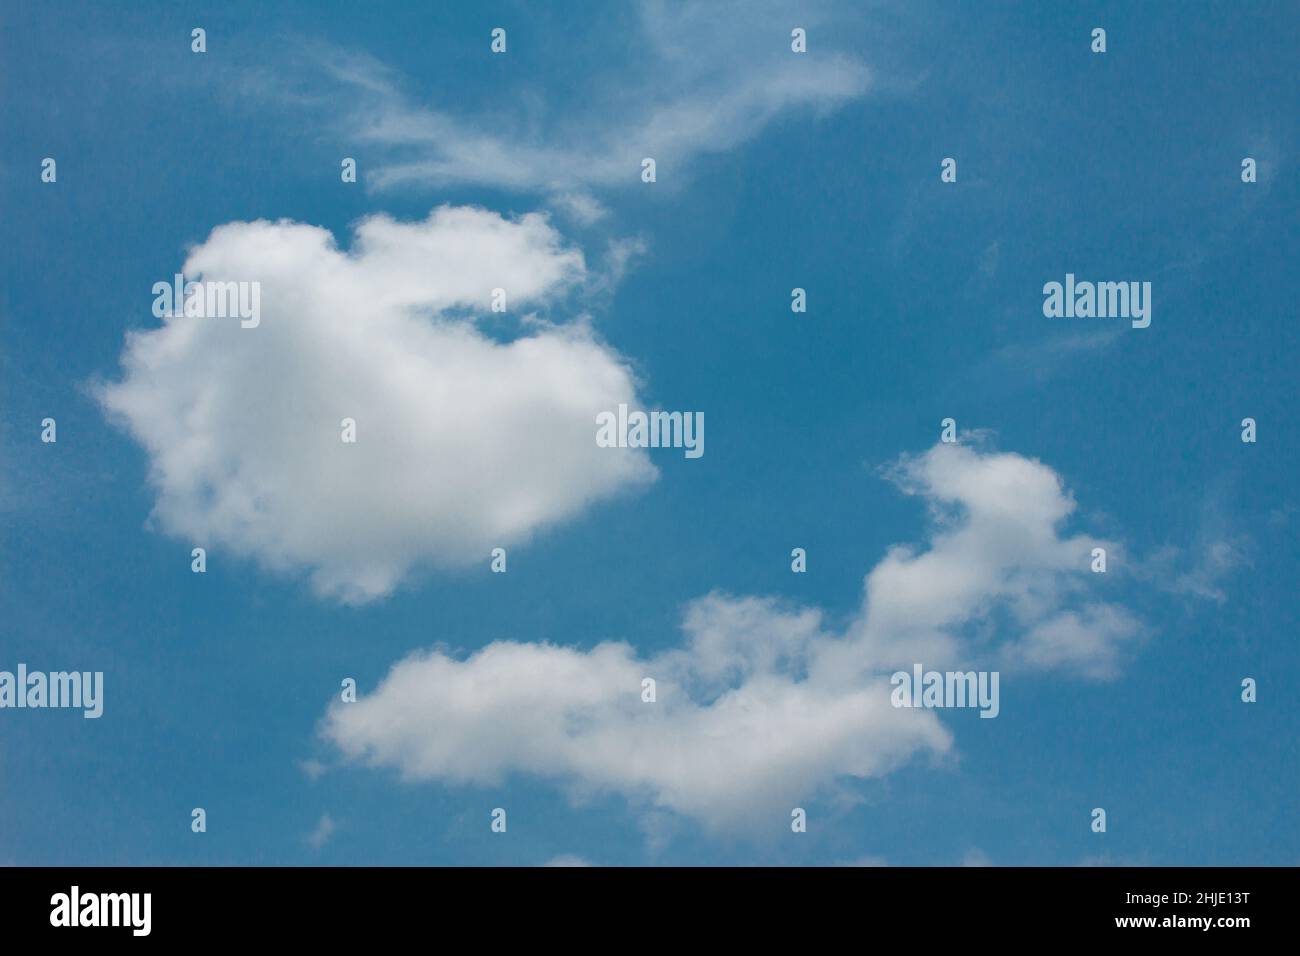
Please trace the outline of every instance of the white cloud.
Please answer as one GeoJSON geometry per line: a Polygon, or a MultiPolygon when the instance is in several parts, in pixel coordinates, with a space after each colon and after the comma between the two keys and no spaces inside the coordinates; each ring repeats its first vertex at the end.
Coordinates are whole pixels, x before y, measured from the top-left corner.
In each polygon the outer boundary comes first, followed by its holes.
{"type": "Polygon", "coordinates": [[[1229,503],[1234,491],[1222,476],[1208,481],[1198,508],[1199,512],[1191,539],[1182,545],[1167,544],[1156,549],[1142,560],[1134,562],[1134,573],[1151,586],[1171,594],[1224,604],[1228,599],[1227,583],[1232,576],[1252,563],[1255,550],[1255,542],[1232,521],[1229,503]]]}
{"type": "Polygon", "coordinates": [[[888,473],[904,492],[923,497],[936,526],[925,549],[896,545],[866,576],[863,609],[849,632],[854,638],[824,655],[821,664],[831,672],[852,673],[860,667],[907,668],[917,661],[928,666],[964,665],[993,656],[971,631],[989,627],[994,611],[1004,611],[1016,633],[1038,635],[1024,643],[1006,642],[995,661],[1006,668],[1069,667],[1096,675],[1114,661],[1120,642],[1137,634],[1137,624],[1121,610],[1089,600],[1091,551],[1095,546],[1117,551],[1118,544],[1088,535],[1061,536],[1060,527],[1077,507],[1056,473],[1041,462],[1011,453],[982,453],[968,445],[938,445],[920,457],[905,457],[888,473]],[[1060,622],[1054,630],[1049,624],[1069,603],[1093,603],[1084,623],[1091,628],[1088,646],[1048,651],[1055,637],[1064,637],[1060,622]]]}
{"type": "Polygon", "coordinates": [[[550,206],[572,221],[581,226],[590,226],[603,219],[608,215],[608,209],[587,192],[573,191],[553,195],[548,202],[550,206]]]}
{"type": "Polygon", "coordinates": [[[313,759],[305,759],[298,762],[298,766],[310,780],[315,781],[321,778],[328,769],[325,764],[320,761],[313,759]]]}
{"type": "Polygon", "coordinates": [[[1078,611],[1066,611],[1038,622],[1028,629],[1022,638],[1003,647],[1005,657],[1013,666],[1017,663],[1039,668],[1073,667],[1087,677],[1102,679],[1114,677],[1118,672],[1118,658],[1124,645],[1143,632],[1139,620],[1124,609],[1113,605],[1091,604],[1078,611]]]}
{"type": "MultiPolygon", "coordinates": [[[[920,749],[945,750],[950,739],[933,714],[892,708],[887,680],[879,677],[853,688],[833,690],[794,677],[738,650],[729,666],[746,677],[715,694],[715,670],[696,671],[692,654],[702,642],[716,647],[699,655],[717,663],[716,646],[743,647],[742,635],[720,636],[708,630],[692,632],[688,653],[641,661],[625,643],[605,643],[587,651],[542,644],[494,642],[462,662],[436,651],[411,657],[396,665],[374,693],[328,711],[322,733],[350,759],[398,768],[404,779],[495,785],[515,771],[555,779],[578,791],[612,791],[698,819],[715,831],[759,824],[787,826],[789,810],[802,795],[840,774],[877,776],[920,749]],[[641,702],[641,679],[651,675],[658,681],[656,703],[641,702]]],[[[714,595],[702,600],[725,608],[730,599],[714,595]]]]}
{"type": "Polygon", "coordinates": [[[130,335],[122,357],[124,378],[100,389],[101,403],[149,452],[151,481],[158,494],[153,516],[165,532],[210,549],[227,548],[279,571],[307,571],[317,592],[355,602],[386,595],[417,565],[456,566],[486,560],[491,547],[510,546],[604,498],[655,479],[656,471],[642,452],[597,448],[594,421],[598,411],[637,401],[632,373],[622,358],[599,340],[587,322],[521,322],[517,337],[504,341],[480,330],[494,287],[506,289],[511,315],[556,304],[586,277],[585,259],[536,213],[511,220],[481,209],[440,207],[422,222],[404,223],[377,215],[360,222],[351,251],[338,250],[329,230],[287,221],[234,223],[218,227],[190,253],[183,270],[189,279],[261,282],[261,323],[244,329],[237,319],[168,318],[162,327],[130,335]],[[357,421],[357,443],[340,441],[340,421],[357,421]]]}
{"type": "Polygon", "coordinates": [[[564,854],[554,857],[543,864],[544,867],[590,867],[593,865],[588,861],[575,855],[569,854],[564,854]]]}
{"type": "Polygon", "coordinates": [[[1203,529],[1198,535],[1197,540],[1187,547],[1164,546],[1152,553],[1139,570],[1139,574],[1161,589],[1173,594],[1190,596],[1223,604],[1228,599],[1223,584],[1230,575],[1249,563],[1252,544],[1248,537],[1241,535],[1212,538],[1203,529]]]}
{"type": "Polygon", "coordinates": [[[331,705],[320,729],[348,760],[397,769],[404,779],[497,785],[513,772],[554,779],[578,795],[617,791],[651,813],[665,810],[696,819],[709,830],[785,830],[790,809],[843,777],[880,777],[917,754],[943,755],[953,739],[933,711],[896,709],[890,703],[889,673],[899,666],[977,661],[1027,669],[1063,669],[1089,678],[1112,674],[1120,645],[1138,625],[1123,610],[1088,596],[1090,537],[1061,537],[1057,531],[1075,507],[1050,467],[1014,454],[981,454],[969,447],[939,445],[920,457],[904,459],[894,473],[905,489],[929,502],[937,526],[924,549],[895,548],[866,576],[864,611],[841,635],[827,631],[819,610],[786,608],[772,598],[706,595],[686,607],[681,647],[644,659],[625,643],[602,643],[587,651],[547,644],[494,642],[461,661],[441,651],[422,652],[396,664],[378,687],[355,703],[331,705]],[[657,702],[641,702],[643,677],[657,680],[657,702]],[[986,634],[997,610],[1005,610],[1002,626],[986,634]]]}
{"type": "Polygon", "coordinates": [[[1226,602],[1227,596],[1221,585],[1230,574],[1249,562],[1247,555],[1247,540],[1243,535],[1234,538],[1199,542],[1194,549],[1199,557],[1191,569],[1174,577],[1171,587],[1177,593],[1184,593],[1221,603],[1226,602]]]}
{"type": "Polygon", "coordinates": [[[798,24],[810,30],[812,52],[800,55],[790,52],[791,19],[783,5],[751,3],[641,4],[635,58],[618,57],[607,73],[597,73],[578,104],[532,89],[499,106],[492,116],[462,114],[453,101],[411,96],[398,76],[372,57],[331,50],[319,57],[319,66],[347,91],[329,100],[356,104],[341,122],[352,140],[365,144],[376,157],[364,180],[377,189],[466,182],[581,196],[592,187],[639,184],[640,162],[647,155],[657,159],[661,182],[674,182],[700,154],[724,152],[749,139],[782,113],[798,110],[826,112],[867,93],[872,74],[857,57],[833,49],[843,28],[810,10],[800,10],[798,24]]]}
{"type": "Polygon", "coordinates": [[[305,842],[311,847],[318,850],[323,847],[337,830],[337,824],[327,812],[321,816],[315,830],[304,838],[305,842]]]}

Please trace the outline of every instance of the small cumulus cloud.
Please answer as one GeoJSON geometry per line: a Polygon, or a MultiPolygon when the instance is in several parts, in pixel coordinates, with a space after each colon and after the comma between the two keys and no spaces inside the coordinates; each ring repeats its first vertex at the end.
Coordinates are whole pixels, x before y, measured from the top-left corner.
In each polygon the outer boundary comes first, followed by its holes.
{"type": "Polygon", "coordinates": [[[941,444],[920,456],[903,457],[891,473],[902,489],[927,503],[934,525],[924,544],[892,547],[866,576],[861,610],[844,629],[832,629],[817,608],[792,607],[774,598],[710,593],[686,605],[679,646],[646,657],[624,642],[604,642],[589,648],[497,640],[461,660],[441,650],[421,651],[397,663],[376,689],[354,704],[329,706],[320,731],[348,761],[395,769],[407,780],[495,786],[516,772],[552,780],[579,798],[602,792],[620,793],[644,813],[668,812],[700,822],[709,832],[785,830],[790,808],[846,778],[880,777],[918,756],[943,758],[954,738],[933,711],[892,706],[889,673],[899,667],[992,664],[1016,670],[1064,673],[1091,680],[1113,676],[1139,625],[1121,607],[1102,601],[1089,590],[1088,551],[1102,539],[1062,531],[1076,506],[1054,470],[1030,458],[941,444]],[[1002,622],[996,640],[971,635],[995,619],[1002,622]],[[645,676],[657,681],[656,702],[641,700],[645,676]]]}

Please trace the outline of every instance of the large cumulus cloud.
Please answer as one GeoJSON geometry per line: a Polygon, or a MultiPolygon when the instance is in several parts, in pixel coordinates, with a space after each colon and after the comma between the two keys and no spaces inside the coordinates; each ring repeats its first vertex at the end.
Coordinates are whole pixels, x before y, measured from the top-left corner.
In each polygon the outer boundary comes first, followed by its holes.
{"type": "Polygon", "coordinates": [[[493,289],[504,289],[513,317],[556,304],[587,277],[584,259],[538,214],[511,219],[477,208],[441,207],[421,222],[403,223],[378,215],[360,222],[350,251],[341,250],[326,229],[287,221],[238,222],[221,226],[191,251],[183,266],[187,279],[260,282],[262,317],[257,328],[242,328],[238,320],[176,317],[129,337],[122,358],[123,378],[100,389],[102,404],[148,452],[156,521],[165,532],[209,548],[225,548],[283,572],[307,572],[316,591],[351,602],[387,595],[416,564],[459,565],[485,560],[492,546],[509,546],[603,498],[654,479],[655,471],[643,452],[597,448],[593,437],[596,412],[638,400],[630,368],[583,320],[517,322],[506,336],[487,326],[493,289]],[[357,421],[357,443],[342,443],[339,423],[346,417],[357,421]]]}

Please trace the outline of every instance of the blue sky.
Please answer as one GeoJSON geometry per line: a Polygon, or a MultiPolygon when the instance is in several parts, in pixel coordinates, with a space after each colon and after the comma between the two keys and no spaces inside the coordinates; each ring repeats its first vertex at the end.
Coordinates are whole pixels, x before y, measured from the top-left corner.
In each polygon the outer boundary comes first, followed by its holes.
{"type": "Polygon", "coordinates": [[[0,710],[0,862],[15,864],[539,864],[559,858],[622,864],[1297,864],[1296,362],[1295,7],[1285,4],[787,5],[742,15],[718,5],[232,5],[205,7],[8,4],[0,17],[0,230],[0,668],[103,670],[106,713],[0,710]],[[130,370],[128,335],[163,343],[149,292],[195,254],[205,274],[262,279],[265,311],[259,329],[210,326],[130,370]],[[564,416],[620,394],[645,407],[704,412],[707,452],[600,450],[564,416]],[[961,711],[880,714],[878,688],[898,661],[946,664],[1001,670],[999,718],[961,711]],[[1065,277],[1153,283],[1153,323],[1043,317],[1042,286],[1065,277]],[[498,281],[528,290],[504,318],[445,288],[498,281]],[[345,464],[334,394],[370,413],[345,464]],[[663,679],[661,703],[605,682],[643,672],[663,679]],[[1087,571],[1094,542],[1108,544],[1107,574],[1087,571]],[[488,570],[496,540],[509,547],[508,573],[488,570]],[[190,548],[208,547],[208,572],[190,573],[190,548]],[[343,677],[356,678],[360,702],[337,702],[343,677]],[[808,833],[790,832],[791,806],[808,810],[808,833]],[[508,833],[488,830],[493,807],[508,809],[508,833]],[[358,183],[340,182],[341,158],[357,159],[358,183]],[[657,182],[641,182],[640,157],[657,158],[657,182]],[[808,573],[791,573],[791,548],[807,549],[808,573]],[[39,441],[44,417],[58,419],[57,444],[39,441]],[[207,809],[207,833],[190,832],[191,808],[207,809]],[[942,158],[957,158],[958,182],[940,182],[942,158]],[[1258,680],[1258,703],[1240,701],[1242,678],[1258,680]],[[382,453],[395,433],[423,450],[382,453]],[[495,26],[508,30],[506,54],[488,50],[495,26]],[[207,30],[207,53],[190,52],[191,28],[207,30]],[[1090,831],[1091,808],[1107,809],[1107,833],[1090,831]],[[809,52],[790,52],[790,29],[802,26],[809,52]],[[1257,159],[1258,182],[1241,182],[1242,158],[1257,159]],[[1258,421],[1258,442],[1240,441],[1242,418],[1258,421]],[[807,290],[807,313],[790,312],[793,287],[807,290]],[[57,159],[57,183],[41,182],[42,158],[57,159]],[[937,445],[950,415],[963,442],[937,445]],[[1104,55],[1088,49],[1096,26],[1108,31],[1104,55]],[[773,646],[801,663],[759,660],[773,646]]]}

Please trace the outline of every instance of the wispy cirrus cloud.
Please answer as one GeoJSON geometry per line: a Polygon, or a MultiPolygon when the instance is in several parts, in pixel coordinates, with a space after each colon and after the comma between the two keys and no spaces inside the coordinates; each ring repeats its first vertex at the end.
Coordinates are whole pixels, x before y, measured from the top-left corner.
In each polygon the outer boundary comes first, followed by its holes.
{"type": "Polygon", "coordinates": [[[589,82],[591,94],[574,101],[572,89],[548,89],[544,82],[495,105],[490,115],[460,106],[453,98],[417,92],[403,75],[368,53],[308,45],[296,61],[297,84],[264,69],[245,70],[235,84],[248,96],[334,112],[333,124],[377,159],[370,162],[362,181],[373,190],[429,188],[458,184],[490,186],[552,196],[557,207],[586,224],[605,215],[592,190],[638,182],[643,157],[654,157],[667,183],[684,178],[697,157],[732,150],[784,114],[799,111],[824,114],[867,93],[873,73],[856,54],[837,50],[832,6],[801,8],[797,15],[776,3],[642,3],[635,18],[639,55],[631,61],[617,58],[589,82]],[[790,31],[796,25],[810,31],[809,53],[792,53],[790,31]]]}
{"type": "Polygon", "coordinates": [[[304,837],[304,842],[313,849],[319,850],[330,840],[338,828],[338,823],[326,812],[321,817],[313,831],[304,837]]]}

